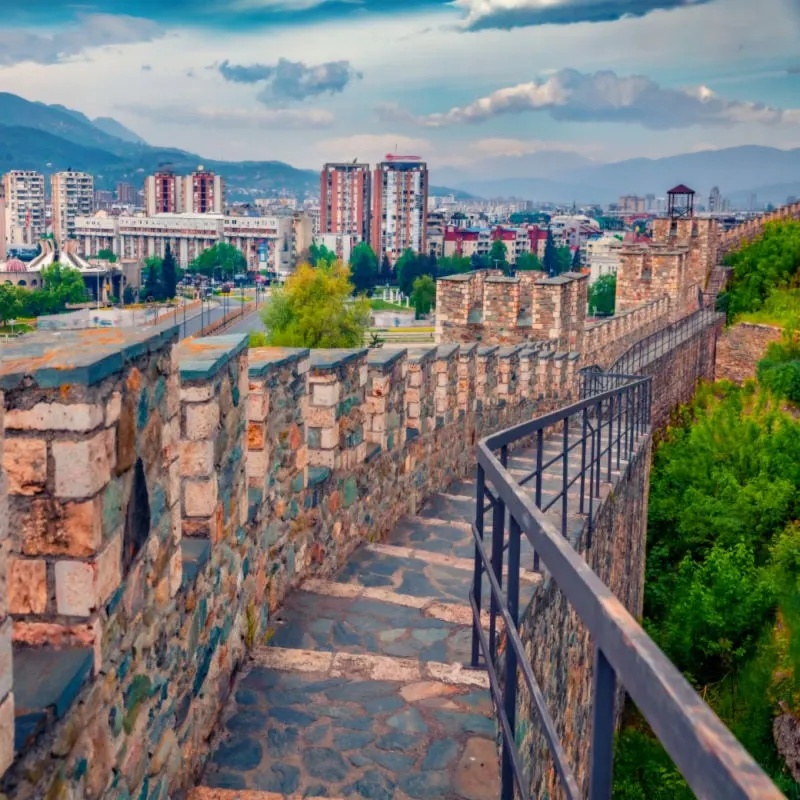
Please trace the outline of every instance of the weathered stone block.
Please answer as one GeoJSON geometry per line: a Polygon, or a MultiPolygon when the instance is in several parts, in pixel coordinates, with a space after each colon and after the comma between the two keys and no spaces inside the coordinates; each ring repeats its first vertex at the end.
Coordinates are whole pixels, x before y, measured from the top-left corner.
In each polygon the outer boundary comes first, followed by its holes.
{"type": "Polygon", "coordinates": [[[12,657],[12,620],[7,618],[0,625],[0,698],[4,698],[12,689],[13,680],[12,657]]]}
{"type": "Polygon", "coordinates": [[[102,406],[95,404],[74,404],[66,405],[58,403],[37,403],[31,410],[12,409],[7,412],[5,420],[5,428],[15,430],[56,431],[87,432],[103,424],[106,412],[102,406]]]}
{"type": "Polygon", "coordinates": [[[66,441],[53,441],[52,446],[52,453],[55,465],[55,491],[57,496],[64,498],[78,498],[89,497],[104,487],[110,479],[110,468],[108,460],[106,435],[103,431],[92,437],[78,442],[66,441]]]}
{"type": "Polygon", "coordinates": [[[65,560],[56,562],[54,570],[55,578],[56,609],[59,614],[88,617],[97,606],[97,595],[95,577],[95,570],[92,564],[65,560]]]}
{"type": "Polygon", "coordinates": [[[311,387],[311,403],[315,406],[332,406],[339,402],[340,398],[340,384],[336,382],[326,384],[314,383],[311,387]]]}
{"type": "Polygon", "coordinates": [[[217,503],[218,491],[216,478],[209,480],[184,479],[184,512],[187,517],[208,517],[214,514],[217,503]]]}
{"type": "Polygon", "coordinates": [[[33,495],[41,493],[44,489],[47,478],[47,449],[46,442],[40,439],[16,438],[7,438],[5,442],[3,463],[9,479],[8,490],[11,494],[20,495],[33,495]]]}
{"type": "Polygon", "coordinates": [[[102,496],[98,495],[89,500],[73,502],[60,502],[43,498],[31,501],[30,511],[22,520],[20,532],[22,553],[33,557],[39,555],[85,557],[96,553],[102,538],[103,509],[102,496]]]}
{"type": "Polygon", "coordinates": [[[0,775],[4,773],[12,763],[14,756],[14,725],[15,721],[14,706],[14,699],[13,694],[9,694],[0,705],[0,775]]]}
{"type": "Polygon", "coordinates": [[[44,560],[30,560],[11,557],[9,561],[9,577],[8,584],[10,613],[22,615],[29,614],[43,614],[47,609],[47,602],[48,598],[46,572],[46,564],[44,560]]]}
{"type": "Polygon", "coordinates": [[[180,474],[185,477],[208,477],[214,472],[214,440],[180,441],[180,455],[179,459],[180,469],[180,474]]]}
{"type": "Polygon", "coordinates": [[[185,438],[192,440],[208,439],[214,437],[219,427],[220,419],[220,412],[219,405],[215,400],[206,403],[189,405],[185,406],[185,438]]]}

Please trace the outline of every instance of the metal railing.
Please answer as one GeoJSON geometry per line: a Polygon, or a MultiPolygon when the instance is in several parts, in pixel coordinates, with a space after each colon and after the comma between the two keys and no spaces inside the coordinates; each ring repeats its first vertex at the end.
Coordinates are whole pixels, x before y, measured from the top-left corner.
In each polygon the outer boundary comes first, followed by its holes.
{"type": "MultiPolygon", "coordinates": [[[[587,516],[589,528],[600,505],[602,475],[607,480],[635,453],[642,435],[649,433],[651,379],[617,373],[609,375],[592,368],[583,373],[585,398],[575,404],[488,437],[478,444],[476,516],[472,528],[475,545],[474,578],[469,600],[473,611],[472,666],[486,668],[502,737],[502,800],[531,797],[516,742],[517,676],[521,672],[564,793],[571,800],[582,797],[579,781],[569,763],[518,631],[521,547],[523,535],[532,544],[536,570],[541,561],[588,631],[594,643],[593,716],[588,782],[590,800],[607,800],[611,795],[617,683],[624,687],[698,797],[771,800],[782,795],[598,576],[566,539],[569,511],[587,516]],[[511,446],[535,439],[537,468],[520,479],[513,476],[507,467],[511,446]],[[562,490],[543,504],[542,481],[545,471],[554,467],[560,474],[562,490]],[[489,581],[488,637],[482,625],[484,575],[489,581]],[[505,631],[504,680],[500,680],[498,617],[505,631]],[[491,556],[487,553],[485,524],[487,511],[490,515],[491,556]],[[544,514],[561,503],[557,525],[544,514]],[[580,461],[571,475],[570,456],[580,452],[580,461]]],[[[591,530],[587,532],[586,547],[591,548],[591,530]]]]}
{"type": "MultiPolygon", "coordinates": [[[[610,369],[611,373],[637,374],[641,372],[642,368],[700,331],[724,319],[726,315],[717,312],[712,308],[701,307],[699,310],[657,331],[632,345],[627,351],[614,362],[610,369]]],[[[701,301],[705,304],[705,295],[701,301]]]]}

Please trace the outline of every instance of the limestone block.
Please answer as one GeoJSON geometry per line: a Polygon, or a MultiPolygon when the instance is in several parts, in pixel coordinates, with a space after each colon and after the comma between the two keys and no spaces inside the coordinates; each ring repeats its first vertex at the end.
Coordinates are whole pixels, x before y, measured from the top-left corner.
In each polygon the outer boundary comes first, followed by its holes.
{"type": "Polygon", "coordinates": [[[105,412],[105,425],[110,426],[116,423],[120,417],[122,405],[122,396],[120,392],[115,391],[107,402],[105,412]]]}
{"type": "Polygon", "coordinates": [[[214,472],[214,442],[210,440],[200,440],[198,441],[180,441],[179,454],[180,475],[184,477],[208,477],[214,472]]]}
{"type": "Polygon", "coordinates": [[[92,564],[65,560],[56,562],[55,567],[56,609],[59,614],[88,617],[97,606],[97,594],[94,568],[92,564]]]}
{"type": "Polygon", "coordinates": [[[208,517],[214,514],[217,502],[218,491],[216,478],[209,480],[200,480],[184,479],[184,514],[189,517],[208,517]]]}
{"type": "Polygon", "coordinates": [[[100,432],[94,436],[77,442],[67,441],[53,441],[52,446],[52,453],[55,465],[55,492],[58,497],[69,498],[81,498],[93,495],[107,484],[110,478],[110,469],[105,432],[100,432]]]}
{"type": "Polygon", "coordinates": [[[315,406],[332,406],[338,403],[340,399],[341,389],[340,383],[334,383],[322,384],[314,383],[311,387],[311,403],[315,406]]]}
{"type": "Polygon", "coordinates": [[[214,395],[214,386],[210,383],[193,386],[181,386],[180,393],[180,399],[181,403],[201,403],[210,400],[214,395]]]}
{"type": "Polygon", "coordinates": [[[35,439],[5,438],[3,464],[8,476],[8,490],[10,494],[31,496],[40,493],[44,490],[47,477],[47,449],[45,440],[35,439]]]}
{"type": "Polygon", "coordinates": [[[25,555],[34,556],[41,555],[83,557],[94,555],[100,545],[102,537],[103,507],[102,495],[98,495],[89,500],[73,502],[60,502],[44,498],[34,499],[31,503],[29,513],[22,518],[19,533],[22,551],[25,555]]]}
{"type": "Polygon", "coordinates": [[[247,417],[249,421],[256,422],[262,422],[267,418],[269,411],[269,395],[264,387],[263,382],[250,382],[249,386],[250,390],[247,401],[247,417]]]}
{"type": "Polygon", "coordinates": [[[12,689],[13,680],[12,659],[12,623],[11,619],[6,618],[0,626],[0,697],[5,697],[12,689]]]}
{"type": "Polygon", "coordinates": [[[192,440],[210,439],[215,436],[220,424],[220,411],[218,402],[214,400],[206,403],[185,405],[185,438],[192,440]]]}
{"type": "Polygon", "coordinates": [[[29,560],[17,558],[9,558],[8,590],[9,594],[9,611],[13,614],[41,614],[46,611],[48,598],[46,572],[46,564],[44,560],[29,560]]]}
{"type": "Polygon", "coordinates": [[[102,406],[95,404],[73,404],[67,405],[56,403],[37,403],[31,410],[11,409],[6,413],[5,422],[5,429],[20,430],[86,432],[98,427],[104,423],[105,415],[105,410],[102,406]]]}

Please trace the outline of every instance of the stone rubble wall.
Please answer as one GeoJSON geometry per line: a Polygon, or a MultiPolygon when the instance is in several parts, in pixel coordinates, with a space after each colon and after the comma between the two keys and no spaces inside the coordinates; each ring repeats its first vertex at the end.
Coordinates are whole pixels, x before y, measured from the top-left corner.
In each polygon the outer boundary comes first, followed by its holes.
{"type": "MultiPolygon", "coordinates": [[[[232,676],[251,646],[265,642],[270,616],[290,589],[309,576],[329,577],[363,541],[379,541],[400,519],[473,467],[476,439],[578,399],[578,354],[556,353],[527,345],[496,347],[447,345],[403,351],[317,351],[246,347],[246,337],[220,336],[176,344],[174,333],[150,331],[75,374],[41,365],[73,358],[52,334],[41,334],[44,359],[19,358],[12,366],[23,375],[4,395],[4,470],[9,472],[9,598],[15,654],[84,648],[93,664],[64,714],[43,716],[6,772],[3,789],[10,798],[165,798],[191,784],[207,757],[207,740],[229,692],[232,676]]],[[[0,757],[10,762],[13,731],[10,642],[0,661],[0,757]]],[[[112,336],[103,331],[80,332],[88,350],[112,336]]],[[[8,365],[0,360],[0,384],[8,365]]],[[[6,515],[0,514],[1,543],[6,515]]]]}
{"type": "Polygon", "coordinates": [[[800,202],[796,202],[790,205],[785,205],[772,212],[767,213],[734,227],[719,235],[719,249],[721,254],[736,250],[744,244],[760,236],[763,232],[764,226],[771,222],[793,220],[800,220],[800,202]]]}
{"type": "MultiPolygon", "coordinates": [[[[521,615],[521,638],[570,765],[576,775],[584,796],[588,794],[588,771],[592,723],[592,688],[594,648],[590,635],[544,566],[544,580],[521,615]]],[[[608,486],[597,512],[589,548],[587,526],[573,530],[570,541],[598,576],[636,618],[642,613],[652,435],[643,438],[631,461],[612,486],[608,486]]],[[[673,409],[693,396],[698,379],[714,379],[714,353],[719,327],[713,326],[699,332],[647,367],[644,372],[653,376],[653,431],[665,426],[673,409]]],[[[518,681],[518,742],[532,797],[564,797],[535,709],[532,704],[523,678],[518,681]]],[[[620,691],[617,713],[621,711],[622,695],[620,691]]]]}
{"type": "Polygon", "coordinates": [[[14,758],[14,710],[12,652],[12,623],[8,615],[8,562],[9,540],[8,500],[7,495],[8,477],[4,468],[4,413],[5,405],[2,391],[0,391],[0,775],[7,770],[14,758]]]}
{"type": "Polygon", "coordinates": [[[757,362],[765,356],[769,343],[781,340],[782,328],[763,324],[747,323],[737,323],[724,331],[720,337],[717,345],[716,360],[717,378],[742,384],[745,380],[755,378],[757,362]]]}

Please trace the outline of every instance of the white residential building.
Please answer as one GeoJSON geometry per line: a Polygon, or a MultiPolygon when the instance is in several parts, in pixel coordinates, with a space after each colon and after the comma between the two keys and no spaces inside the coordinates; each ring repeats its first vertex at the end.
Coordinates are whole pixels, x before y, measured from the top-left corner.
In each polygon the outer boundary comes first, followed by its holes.
{"type": "Polygon", "coordinates": [[[584,250],[584,263],[590,270],[589,284],[592,284],[602,276],[612,274],[616,274],[621,261],[620,252],[624,242],[613,236],[604,236],[604,237],[587,241],[584,250]]]}
{"type": "Polygon", "coordinates": [[[5,198],[5,238],[8,245],[36,245],[46,231],[45,198],[45,179],[41,173],[29,170],[13,170],[3,175],[3,187],[5,198]]]}
{"type": "Polygon", "coordinates": [[[94,210],[94,177],[86,173],[66,171],[53,174],[51,178],[51,189],[53,212],[53,232],[56,242],[63,246],[68,239],[75,238],[75,222],[77,218],[91,215],[94,210]]]}

